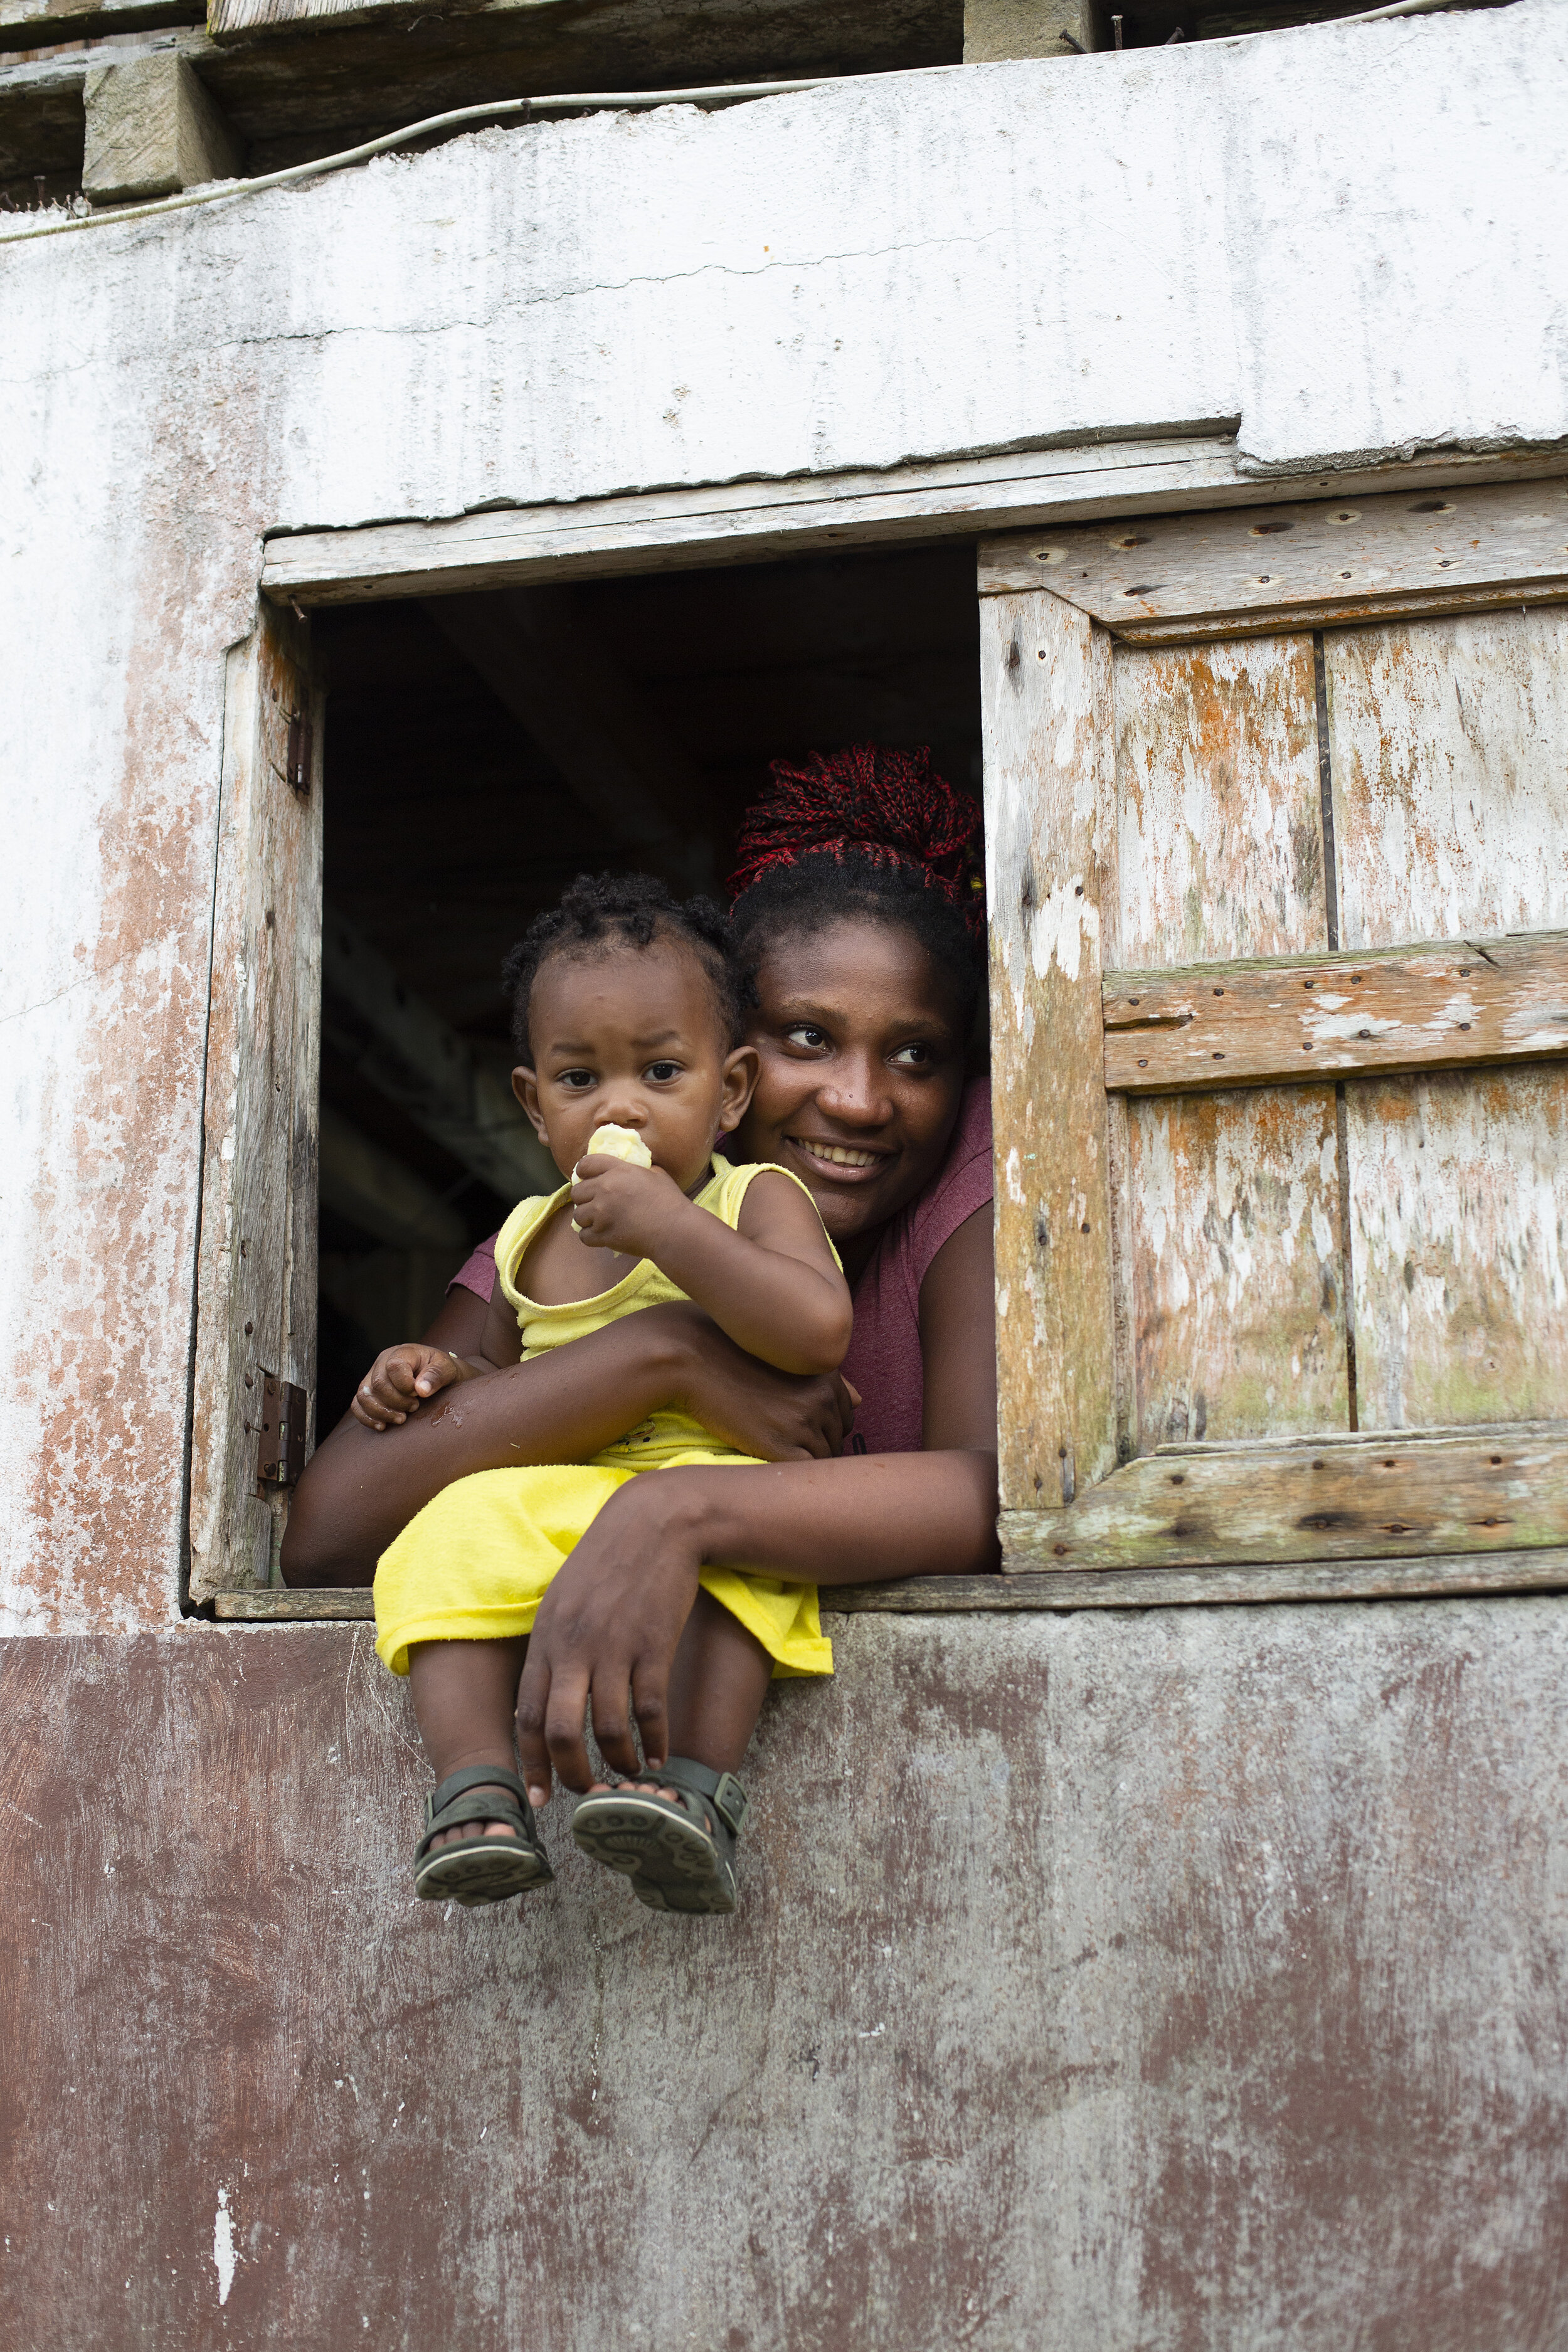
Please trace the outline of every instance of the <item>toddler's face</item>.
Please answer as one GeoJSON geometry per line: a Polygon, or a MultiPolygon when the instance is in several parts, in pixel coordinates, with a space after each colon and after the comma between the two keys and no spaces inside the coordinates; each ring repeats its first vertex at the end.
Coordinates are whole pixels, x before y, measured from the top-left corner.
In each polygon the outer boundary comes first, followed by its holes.
{"type": "Polygon", "coordinates": [[[653,1161],[689,1192],[706,1179],[709,1160],[719,1136],[734,1129],[749,1102],[759,1059],[752,1047],[730,1048],[712,984],[696,955],[679,941],[657,939],[646,950],[622,945],[584,955],[559,953],[548,957],[534,978],[528,1020],[536,1066],[514,1071],[513,1090],[564,1177],[576,1165],[596,1127],[611,1122],[636,1131],[648,1147],[653,1161]]]}

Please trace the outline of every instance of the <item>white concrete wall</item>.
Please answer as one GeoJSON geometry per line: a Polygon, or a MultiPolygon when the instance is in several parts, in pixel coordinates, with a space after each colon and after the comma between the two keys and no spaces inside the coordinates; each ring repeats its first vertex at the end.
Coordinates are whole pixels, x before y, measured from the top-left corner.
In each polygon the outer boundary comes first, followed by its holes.
{"type": "Polygon", "coordinates": [[[681,110],[487,134],[298,191],[0,251],[0,745],[12,881],[0,965],[0,1099],[5,1105],[0,1315],[12,1361],[0,1398],[0,1623],[37,1629],[128,1628],[174,1613],[223,647],[248,629],[263,531],[810,469],[872,467],[1031,441],[1238,416],[1245,459],[1267,470],[1440,445],[1508,446],[1568,436],[1568,11],[1552,0],[1502,10],[1055,64],[955,69],[771,101],[709,118],[681,110]]]}

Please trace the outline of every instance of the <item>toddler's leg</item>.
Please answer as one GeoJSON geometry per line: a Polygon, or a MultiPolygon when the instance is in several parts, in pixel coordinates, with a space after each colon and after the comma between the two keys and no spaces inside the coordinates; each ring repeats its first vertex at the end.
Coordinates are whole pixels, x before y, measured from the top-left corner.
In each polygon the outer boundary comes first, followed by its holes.
{"type": "Polygon", "coordinates": [[[671,1767],[682,1772],[679,1784],[652,1769],[613,1789],[598,1783],[579,1806],[573,1827],[577,1843],[595,1859],[630,1876],[634,1892],[651,1908],[687,1913],[728,1913],[735,1907],[734,1847],[744,1801],[719,1783],[742,1762],[771,1678],[773,1662],[766,1650],[721,1603],[701,1591],[684,1631],[672,1670],[668,1704],[671,1767]],[[706,1768],[699,1777],[684,1768],[706,1768]],[[721,1817],[719,1802],[732,1810],[721,1817]]]}
{"type": "MultiPolygon", "coordinates": [[[[513,1728],[517,1689],[526,1649],[526,1638],[500,1640],[455,1640],[412,1643],[409,1653],[410,1689],[422,1738],[438,1788],[451,1774],[475,1769],[494,1768],[514,1773],[513,1728]]],[[[448,1847],[471,1843],[476,1836],[519,1843],[516,1822],[480,1815],[471,1817],[429,1840],[431,1856],[448,1847]]],[[[478,1783],[464,1793],[475,1801],[493,1795],[515,1811],[518,1797],[502,1783],[478,1783]]]]}
{"type": "MultiPolygon", "coordinates": [[[[513,1728],[517,1690],[526,1650],[526,1638],[501,1641],[459,1640],[414,1643],[409,1652],[409,1683],[416,1714],[426,1754],[438,1783],[453,1772],[474,1766],[496,1765],[509,1772],[515,1771],[513,1728]]],[[[506,1825],[499,1821],[486,1824],[490,1833],[506,1834],[506,1825]]],[[[447,1832],[447,1841],[466,1832],[447,1832]]]]}
{"type": "MultiPolygon", "coordinates": [[[[773,1673],[773,1661],[764,1647],[728,1610],[706,1591],[700,1591],[676,1654],[668,1697],[670,1753],[697,1760],[718,1772],[739,1770],[757,1723],[773,1673]]],[[[660,1786],[655,1775],[645,1785],[660,1786]]]]}
{"type": "MultiPolygon", "coordinates": [[[[705,1591],[700,1591],[681,1638],[672,1667],[668,1706],[670,1753],[689,1758],[718,1772],[738,1770],[752,1736],[772,1675],[773,1661],[763,1646],[732,1614],[705,1591]]],[[[669,1797],[675,1793],[652,1771],[621,1785],[652,1788],[669,1797]]],[[[589,1793],[603,1793],[609,1784],[595,1781],[589,1793]]]]}

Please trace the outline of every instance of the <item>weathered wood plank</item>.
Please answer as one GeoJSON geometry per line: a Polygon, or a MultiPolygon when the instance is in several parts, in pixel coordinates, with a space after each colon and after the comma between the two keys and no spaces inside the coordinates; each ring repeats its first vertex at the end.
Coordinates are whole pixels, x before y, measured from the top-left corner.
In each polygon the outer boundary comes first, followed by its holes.
{"type": "Polygon", "coordinates": [[[996,1270],[1002,1494],[1006,1504],[1059,1504],[1110,1470],[1116,1459],[1116,1388],[1111,1226],[1100,1007],[1100,903],[1115,890],[1110,815],[1110,687],[1109,642],[1074,608],[1038,590],[1026,597],[987,600],[981,614],[993,1023],[993,1104],[1001,1152],[997,1188],[996,1270]]]}
{"type": "Polygon", "coordinates": [[[229,656],[205,1090],[202,1219],[198,1254],[190,1512],[192,1598],[268,1580],[282,1506],[255,1493],[260,1372],[314,1390],[317,1067],[321,887],[322,696],[310,678],[308,630],[288,615],[263,605],[254,635],[229,656]],[[290,722],[310,719],[308,739],[292,730],[290,722]]]}
{"type": "Polygon", "coordinates": [[[1112,1091],[1150,1094],[1316,1079],[1324,1074],[1393,1073],[1529,1060],[1568,1053],[1568,933],[1484,938],[1377,954],[1205,965],[1184,971],[1110,972],[1105,976],[1106,1086],[1112,1091]]]}
{"type": "MultiPolygon", "coordinates": [[[[1128,1104],[1126,1160],[1136,1407],[1130,1451],[1145,1451],[1172,1434],[1240,1435],[1348,1421],[1333,1096],[1321,1088],[1310,1097],[1228,1095],[1184,1104],[1128,1104]]],[[[1223,645],[1114,652],[1120,951],[1143,964],[1327,945],[1313,641],[1298,634],[1223,645]]]]}
{"type": "MultiPolygon", "coordinates": [[[[1561,939],[1491,940],[1493,929],[1550,932],[1568,922],[1568,616],[1532,609],[1527,613],[1352,631],[1325,643],[1342,934],[1358,950],[1465,928],[1499,967],[1465,977],[1511,1012],[1512,1051],[1559,1052],[1564,1008],[1561,939]],[[1541,960],[1540,987],[1510,1002],[1514,972],[1541,960]]],[[[1563,1411],[1567,1391],[1563,1226],[1563,1076],[1529,1066],[1470,1076],[1371,1079],[1346,1087],[1345,1123],[1360,1381],[1370,1412],[1390,1423],[1563,1411]]],[[[1461,1044],[1487,1034],[1475,1018],[1461,1044]]]]}
{"type": "MultiPolygon", "coordinates": [[[[530,580],[586,579],[734,562],[759,562],[821,548],[950,536],[971,538],[1008,527],[1132,515],[1178,504],[1193,509],[1247,507],[1280,492],[1238,473],[1233,435],[1218,430],[1184,439],[1105,443],[763,483],[719,485],[336,530],[279,533],[268,538],[261,584],[266,594],[306,604],[502,586],[530,580]]],[[[1542,471],[1542,459],[1444,455],[1360,478],[1363,482],[1403,478],[1411,489],[1504,480],[1542,471]]],[[[1345,495],[1358,478],[1324,474],[1286,486],[1302,496],[1345,495]]],[[[982,543],[981,593],[1007,593],[1033,583],[1009,580],[986,562],[989,542],[982,543]]]]}
{"type": "Polygon", "coordinates": [[[1223,1440],[1349,1426],[1335,1106],[1332,1088],[1319,1087],[1134,1104],[1129,1124],[1137,1404],[1136,1450],[1143,1454],[1169,1440],[1223,1440]]]}
{"type": "Polygon", "coordinates": [[[1350,1086],[1346,1092],[1359,1389],[1363,1412],[1387,1427],[1568,1415],[1568,1069],[1536,1068],[1350,1086]]]}
{"type": "Polygon", "coordinates": [[[1229,1567],[1040,1572],[1029,1569],[990,1578],[931,1578],[894,1584],[823,1590],[820,1603],[824,1614],[879,1612],[908,1614],[1152,1607],[1387,1599],[1568,1588],[1568,1549],[1543,1548],[1469,1557],[1433,1556],[1410,1559],[1363,1559],[1229,1567]]]}
{"type": "Polygon", "coordinates": [[[1333,626],[1374,613],[1439,611],[1568,598],[1568,484],[1546,480],[1488,488],[1456,487],[1444,495],[1339,496],[1215,516],[1187,513],[1059,531],[982,551],[982,592],[1044,584],[1079,606],[1128,643],[1147,645],[1297,627],[1333,626]]]}
{"type": "Polygon", "coordinates": [[[1358,949],[1475,932],[1560,929],[1568,925],[1568,614],[1532,610],[1523,613],[1363,629],[1330,636],[1325,646],[1342,948],[1358,949]]]}
{"type": "Polygon", "coordinates": [[[1327,946],[1312,641],[1307,634],[1194,647],[1116,651],[1114,665],[1117,814],[1121,957],[1148,967],[1218,957],[1258,956],[1327,946]]]}
{"type": "MultiPolygon", "coordinates": [[[[1543,1548],[1466,1558],[1437,1557],[1223,1568],[1037,1572],[978,1576],[942,1576],[821,1590],[820,1605],[823,1615],[1015,1613],[1092,1608],[1129,1608],[1391,1598],[1568,1589],[1568,1549],[1543,1548]]],[[[369,1587],[234,1592],[216,1595],[215,1614],[220,1621],[245,1623],[361,1622],[374,1618],[373,1592],[369,1587]]]]}
{"type": "Polygon", "coordinates": [[[198,0],[0,0],[0,58],[8,50],[27,51],[63,43],[155,27],[200,23],[204,13],[198,0]]]}
{"type": "Polygon", "coordinates": [[[374,1620],[374,1588],[368,1587],[239,1589],[218,1592],[213,1596],[214,1614],[219,1621],[264,1623],[374,1620]]]}
{"type": "MultiPolygon", "coordinates": [[[[1370,1428],[1353,1432],[1317,1432],[1276,1439],[1269,1437],[1215,1444],[1205,1441],[1184,1441],[1163,1444],[1157,1450],[1162,1457],[1213,1455],[1228,1459],[1249,1452],[1261,1456],[1283,1451],[1322,1453],[1334,1448],[1358,1447],[1395,1436],[1404,1446],[1426,1445],[1452,1436],[1478,1442],[1482,1437],[1511,1440],[1520,1434],[1523,1423],[1514,1416],[1505,1420],[1458,1423],[1437,1423],[1403,1430],[1370,1428]]],[[[1553,1426],[1546,1424],[1546,1434],[1555,1433],[1553,1426]]]]}
{"type": "Polygon", "coordinates": [[[1483,1440],[1457,1436],[1415,1443],[1406,1436],[1385,1436],[1322,1447],[1218,1449],[1137,1460],[1077,1499],[1070,1510],[1004,1513],[1004,1546],[1010,1560],[1044,1569],[1199,1565],[1531,1548],[1568,1540],[1568,1436],[1558,1424],[1539,1424],[1483,1440]]]}

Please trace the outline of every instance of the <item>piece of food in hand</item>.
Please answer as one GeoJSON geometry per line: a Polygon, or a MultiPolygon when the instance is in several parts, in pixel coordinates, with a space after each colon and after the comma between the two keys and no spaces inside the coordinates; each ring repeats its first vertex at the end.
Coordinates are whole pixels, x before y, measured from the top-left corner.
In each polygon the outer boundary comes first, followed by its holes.
{"type": "MultiPolygon", "coordinates": [[[[610,1157],[633,1165],[648,1168],[653,1166],[651,1154],[643,1140],[632,1130],[614,1122],[602,1124],[592,1133],[584,1157],[595,1154],[610,1157]]],[[[583,1230],[574,1216],[571,1222],[573,1231],[580,1234],[583,1230]]]]}
{"type": "Polygon", "coordinates": [[[606,1123],[596,1129],[591,1136],[585,1156],[597,1155],[606,1156],[641,1167],[652,1168],[651,1151],[635,1131],[615,1123],[606,1123]]]}

